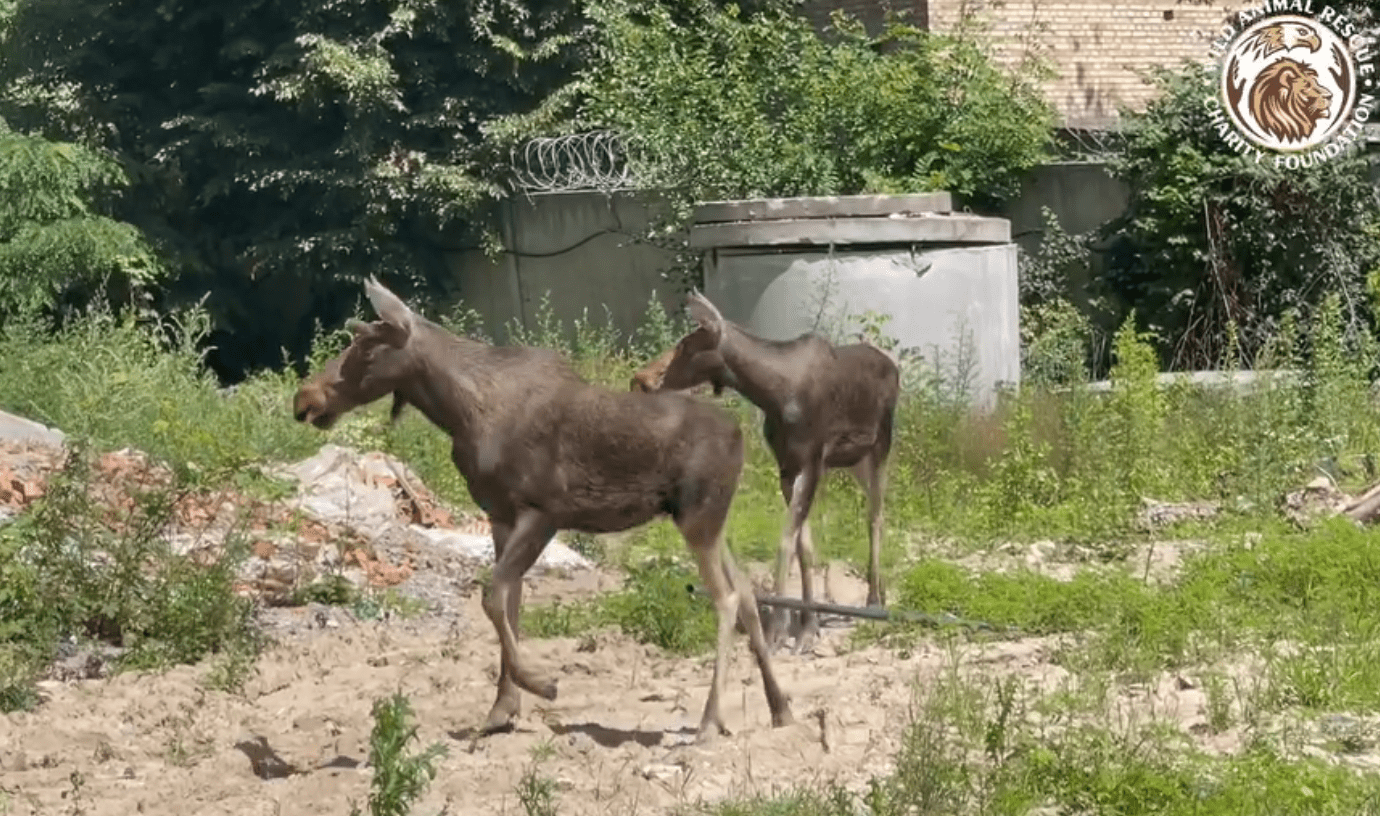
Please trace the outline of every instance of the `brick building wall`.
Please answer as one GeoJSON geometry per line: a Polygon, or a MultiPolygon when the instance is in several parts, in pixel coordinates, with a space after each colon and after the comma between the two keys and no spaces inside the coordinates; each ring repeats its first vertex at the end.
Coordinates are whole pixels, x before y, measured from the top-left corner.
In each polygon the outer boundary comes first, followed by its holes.
{"type": "MultiPolygon", "coordinates": [[[[1047,56],[1058,76],[1045,84],[1047,97],[1056,107],[1066,128],[1102,128],[1116,125],[1119,105],[1141,109],[1156,93],[1143,75],[1150,66],[1177,66],[1182,60],[1209,61],[1209,43],[1231,13],[1251,5],[1237,0],[1213,0],[1189,3],[1184,0],[1144,0],[1128,3],[1107,0],[889,0],[894,5],[913,8],[912,17],[934,32],[951,30],[966,10],[988,23],[993,57],[1004,65],[1016,65],[1031,47],[1047,56]]],[[[819,25],[828,19],[829,10],[838,7],[868,23],[869,30],[880,25],[886,0],[806,0],[802,10],[819,25]]]]}

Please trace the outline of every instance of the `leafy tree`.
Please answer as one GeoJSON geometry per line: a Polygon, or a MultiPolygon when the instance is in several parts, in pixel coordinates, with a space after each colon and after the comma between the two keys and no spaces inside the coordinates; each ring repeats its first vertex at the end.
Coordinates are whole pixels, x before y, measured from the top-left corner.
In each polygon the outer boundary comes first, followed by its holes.
{"type": "Polygon", "coordinates": [[[1369,177],[1369,159],[1354,151],[1306,170],[1290,170],[1239,155],[1219,133],[1202,101],[1215,90],[1213,72],[1202,65],[1158,72],[1163,94],[1140,114],[1130,114],[1126,148],[1110,162],[1109,171],[1129,184],[1133,195],[1127,213],[1104,226],[1099,237],[1111,243],[1104,288],[1120,317],[1133,306],[1144,326],[1160,335],[1165,362],[1181,366],[1215,366],[1228,348],[1228,324],[1235,324],[1242,352],[1249,359],[1278,328],[1280,317],[1291,308],[1305,316],[1330,292],[1341,296],[1353,327],[1365,320],[1367,277],[1380,269],[1380,221],[1376,188],[1369,177]]]}
{"type": "Polygon", "coordinates": [[[476,219],[501,182],[500,165],[485,150],[480,125],[497,114],[528,110],[583,63],[590,22],[567,0],[346,0],[331,4],[237,0],[212,4],[169,0],[20,0],[5,46],[6,115],[16,128],[111,151],[128,167],[134,188],[124,215],[166,247],[178,276],[163,305],[211,292],[208,305],[218,322],[210,361],[225,375],[280,362],[283,344],[300,355],[309,344],[312,315],[333,321],[352,308],[361,275],[389,275],[419,286],[444,280],[443,248],[477,244],[483,236],[476,219]]]}
{"type": "MultiPolygon", "coordinates": [[[[1109,162],[1110,173],[1128,184],[1131,194],[1128,210],[1085,236],[1067,236],[1051,222],[1043,250],[1024,267],[1022,300],[1027,307],[1057,300],[1056,289],[1078,301],[1107,334],[1134,312],[1141,327],[1156,334],[1162,364],[1178,368],[1212,368],[1231,358],[1249,364],[1290,319],[1307,319],[1328,297],[1338,298],[1348,332],[1369,331],[1377,316],[1372,302],[1380,284],[1380,197],[1371,176],[1371,160],[1356,150],[1306,169],[1291,170],[1239,154],[1223,137],[1203,101],[1217,91],[1213,68],[1187,64],[1155,72],[1161,95],[1141,112],[1126,112],[1125,140],[1109,162]],[[1093,280],[1087,292],[1063,292],[1072,265],[1091,265],[1094,254],[1101,254],[1098,275],[1071,275],[1093,280]]],[[[1106,372],[1108,349],[1100,348],[1091,361],[1095,373],[1106,372]]]]}
{"type": "Polygon", "coordinates": [[[131,288],[146,286],[158,279],[165,270],[150,244],[136,227],[109,217],[110,204],[128,181],[124,172],[112,159],[80,145],[50,141],[9,131],[0,121],[0,321],[6,316],[33,314],[53,308],[64,294],[74,294],[112,284],[117,296],[131,288]]]}
{"type": "Polygon", "coordinates": [[[948,190],[981,207],[1015,193],[1022,173],[1045,159],[1055,115],[1036,85],[1038,63],[1007,73],[991,63],[971,28],[938,35],[892,20],[878,38],[870,38],[859,23],[838,14],[823,37],[806,20],[783,8],[768,8],[749,18],[701,0],[686,0],[679,8],[688,21],[661,7],[643,8],[627,0],[596,0],[589,11],[598,24],[597,60],[534,113],[497,121],[491,131],[497,141],[577,130],[609,129],[622,135],[641,182],[666,194],[673,205],[667,218],[652,225],[658,235],[684,224],[696,199],[889,193],[948,190]]]}

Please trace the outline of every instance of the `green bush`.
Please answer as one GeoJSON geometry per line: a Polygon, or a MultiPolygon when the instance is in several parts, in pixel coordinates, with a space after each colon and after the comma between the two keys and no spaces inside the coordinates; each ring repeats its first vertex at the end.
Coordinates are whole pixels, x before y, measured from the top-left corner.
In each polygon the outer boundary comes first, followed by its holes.
{"type": "Polygon", "coordinates": [[[601,62],[589,71],[580,124],[617,130],[635,143],[634,159],[654,187],[683,188],[698,198],[812,195],[947,190],[963,196],[1004,196],[1014,192],[1021,173],[1043,159],[1053,114],[1026,75],[1006,73],[989,60],[976,37],[933,33],[894,20],[877,40],[869,39],[860,23],[839,15],[824,36],[794,11],[768,11],[744,20],[733,7],[721,10],[708,3],[693,3],[693,20],[679,23],[665,7],[640,8],[612,2],[593,5],[593,16],[605,30],[601,62]]]}
{"type": "Polygon", "coordinates": [[[250,601],[233,591],[237,568],[246,550],[232,535],[221,543],[222,550],[209,566],[174,552],[164,536],[176,501],[190,491],[186,486],[154,487],[133,493],[134,507],[129,511],[99,506],[88,493],[92,483],[90,455],[83,440],[69,440],[70,450],[64,468],[49,479],[44,493],[20,518],[0,529],[0,576],[6,580],[0,595],[0,704],[18,708],[35,700],[23,690],[55,652],[58,642],[103,643],[121,648],[117,666],[146,668],[193,662],[218,654],[234,662],[239,655],[252,655],[258,648],[250,601]]]}
{"type": "MultiPolygon", "coordinates": [[[[1010,71],[990,59],[971,18],[943,35],[892,19],[878,38],[869,37],[860,23],[838,13],[828,31],[821,34],[796,8],[776,3],[750,14],[702,0],[665,5],[596,0],[587,7],[598,33],[591,65],[535,111],[491,123],[494,143],[505,144],[554,132],[606,130],[619,134],[642,189],[655,190],[664,205],[641,238],[684,252],[683,230],[697,201],[738,198],[948,191],[979,206],[991,205],[1017,192],[1022,173],[1046,158],[1055,114],[1036,85],[1046,66],[1032,56],[1010,71]]],[[[692,254],[681,254],[680,267],[694,266],[692,254]]]]}
{"type": "Polygon", "coordinates": [[[1348,333],[1370,331],[1377,323],[1369,308],[1371,284],[1380,268],[1380,223],[1368,155],[1354,150],[1305,171],[1290,170],[1237,152],[1219,132],[1203,102],[1217,92],[1215,67],[1187,64],[1153,72],[1160,95],[1142,111],[1125,111],[1124,141],[1110,153],[1108,171],[1126,184],[1131,194],[1126,211],[1072,244],[1057,235],[1047,235],[1052,263],[1084,269],[1064,279],[1091,281],[1089,290],[1063,293],[1083,304],[1105,330],[1121,323],[1134,307],[1142,327],[1156,334],[1156,353],[1162,365],[1181,369],[1219,366],[1232,347],[1249,366],[1280,331],[1285,313],[1292,311],[1308,320],[1330,295],[1343,298],[1342,323],[1348,333]],[[1100,267],[1093,275],[1090,246],[1099,245],[1100,267]]]}

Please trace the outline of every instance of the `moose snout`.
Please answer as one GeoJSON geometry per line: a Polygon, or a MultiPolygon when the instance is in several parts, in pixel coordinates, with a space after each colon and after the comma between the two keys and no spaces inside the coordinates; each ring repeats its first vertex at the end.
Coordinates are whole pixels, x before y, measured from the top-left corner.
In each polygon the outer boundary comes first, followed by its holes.
{"type": "Polygon", "coordinates": [[[319,428],[328,428],[333,421],[326,408],[324,399],[321,394],[314,390],[303,389],[294,398],[293,414],[296,421],[301,422],[309,422],[319,428]]]}

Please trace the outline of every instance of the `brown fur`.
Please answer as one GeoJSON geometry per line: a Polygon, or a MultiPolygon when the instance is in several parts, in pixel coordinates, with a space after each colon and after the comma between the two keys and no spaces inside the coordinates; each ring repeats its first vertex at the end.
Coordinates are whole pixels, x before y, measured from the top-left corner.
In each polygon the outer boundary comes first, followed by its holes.
{"type": "Polygon", "coordinates": [[[509,728],[520,710],[520,689],[554,700],[557,683],[529,666],[516,646],[523,576],[558,530],[603,533],[623,530],[669,515],[690,547],[719,616],[719,634],[713,681],[699,730],[702,739],[725,731],[720,707],[734,623],[741,614],[761,674],[774,726],[793,722],[789,706],[774,677],[751,588],[723,543],[723,529],[744,462],[742,431],[725,411],[685,395],[616,393],[587,383],[554,351],[523,347],[498,347],[454,335],[411,311],[402,301],[371,278],[364,288],[381,320],[370,323],[351,321],[353,343],[301,386],[294,400],[294,416],[325,430],[348,411],[392,393],[394,416],[408,403],[452,437],[452,458],[474,500],[490,515],[497,558],[483,605],[501,642],[501,666],[497,697],[483,728],[484,733],[509,728]]]}
{"type": "Polygon", "coordinates": [[[1266,132],[1285,142],[1302,141],[1311,135],[1320,120],[1326,118],[1332,94],[1320,84],[1316,70],[1291,58],[1280,58],[1259,73],[1250,92],[1250,106],[1252,114],[1266,132]]]}
{"type": "MultiPolygon", "coordinates": [[[[808,333],[790,341],[767,341],[724,319],[713,305],[696,291],[686,304],[699,327],[677,343],[656,379],[658,390],[684,390],[714,379],[740,392],[764,413],[763,432],[779,466],[780,488],[789,509],[775,565],[775,592],[783,592],[792,548],[800,561],[803,601],[812,600],[813,549],[807,518],[819,483],[827,469],[849,468],[869,496],[869,605],[885,605],[885,593],[880,571],[880,558],[886,466],[891,446],[895,408],[899,397],[899,367],[890,355],[867,342],[836,347],[819,335],[808,333]]],[[[780,609],[769,621],[768,639],[774,647],[784,637],[785,611],[780,609]]],[[[816,615],[807,611],[799,646],[806,649],[819,632],[816,615]]]]}

